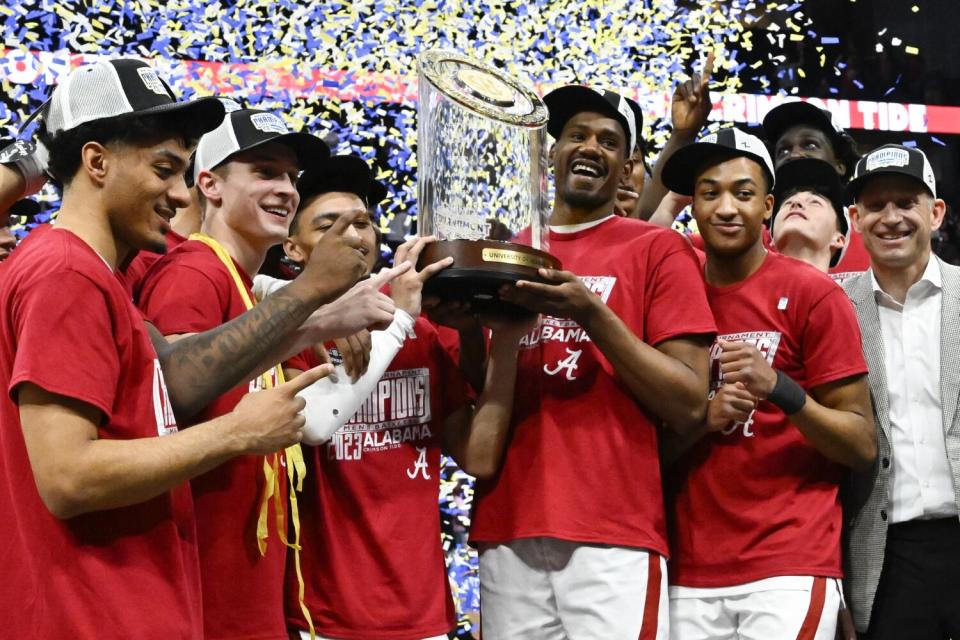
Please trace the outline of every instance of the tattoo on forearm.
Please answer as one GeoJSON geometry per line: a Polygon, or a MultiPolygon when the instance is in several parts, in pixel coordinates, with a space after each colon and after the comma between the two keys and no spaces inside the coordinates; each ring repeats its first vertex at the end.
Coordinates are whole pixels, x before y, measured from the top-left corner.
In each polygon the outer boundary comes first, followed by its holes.
{"type": "Polygon", "coordinates": [[[316,306],[298,298],[285,290],[280,290],[244,314],[214,329],[174,342],[161,357],[163,368],[172,403],[181,419],[192,416],[221,394],[234,387],[259,364],[285,344],[289,344],[289,338],[309,316],[316,306]]]}

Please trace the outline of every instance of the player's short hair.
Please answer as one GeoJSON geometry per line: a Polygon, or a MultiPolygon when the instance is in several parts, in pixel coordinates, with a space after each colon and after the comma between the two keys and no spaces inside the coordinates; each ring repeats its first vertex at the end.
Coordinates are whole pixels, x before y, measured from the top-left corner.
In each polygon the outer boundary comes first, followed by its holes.
{"type": "Polygon", "coordinates": [[[91,121],[51,135],[42,121],[39,132],[39,138],[49,151],[48,171],[56,183],[62,186],[69,185],[80,168],[82,147],[90,142],[97,142],[105,146],[113,144],[138,145],[169,138],[178,139],[185,148],[193,148],[204,131],[203,126],[184,118],[179,114],[133,114],[91,121]]]}

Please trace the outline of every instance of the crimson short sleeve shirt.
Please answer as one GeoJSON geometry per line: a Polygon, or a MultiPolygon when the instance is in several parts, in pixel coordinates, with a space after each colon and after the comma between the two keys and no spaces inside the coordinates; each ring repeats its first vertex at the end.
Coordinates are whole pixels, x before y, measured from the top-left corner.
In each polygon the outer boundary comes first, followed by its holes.
{"type": "MultiPolygon", "coordinates": [[[[820,454],[778,407],[762,401],[746,423],[739,423],[722,432],[709,434],[690,450],[677,465],[672,534],[671,584],[693,587],[726,587],[771,577],[788,575],[841,576],[840,555],[841,512],[837,488],[846,471],[820,454]]],[[[721,339],[754,343],[775,369],[783,371],[808,391],[823,384],[867,373],[861,348],[860,333],[852,304],[842,289],[825,275],[803,262],[771,252],[758,271],[742,282],[725,288],[706,287],[721,339]]],[[[722,383],[716,343],[712,350],[711,397],[722,383]]]]}
{"type": "Polygon", "coordinates": [[[19,387],[26,382],[95,407],[104,415],[96,433],[99,439],[127,440],[165,436],[178,431],[157,357],[142,317],[106,263],[90,247],[71,232],[43,226],[33,231],[0,270],[0,383],[9,392],[0,399],[0,589],[0,634],[9,638],[193,639],[202,637],[196,535],[190,491],[185,484],[140,504],[60,520],[51,515],[39,496],[25,446],[17,399],[19,387]]]}
{"type": "MultiPolygon", "coordinates": [[[[510,434],[499,476],[479,485],[470,541],[492,543],[544,535],[571,541],[644,548],[666,555],[667,547],[658,450],[658,423],[630,395],[607,360],[580,325],[571,320],[545,316],[540,326],[522,340],[510,434]]],[[[579,275],[588,288],[599,296],[639,338],[654,346],[669,339],[696,334],[714,334],[715,326],[704,293],[702,276],[690,244],[678,233],[635,220],[613,217],[596,226],[569,234],[550,232],[550,253],[562,261],[563,268],[579,275]]]]}
{"type": "MultiPolygon", "coordinates": [[[[259,555],[256,540],[256,528],[263,485],[263,456],[236,457],[191,482],[196,508],[202,581],[205,636],[208,640],[247,638],[286,640],[282,596],[286,549],[274,533],[275,522],[271,500],[269,518],[270,535],[265,558],[259,555]]],[[[149,272],[142,286],[140,305],[146,315],[164,335],[204,332],[219,326],[243,314],[246,308],[234,280],[220,260],[208,246],[198,241],[188,240],[160,260],[149,272]]],[[[200,413],[195,422],[203,422],[229,413],[246,393],[261,389],[260,379],[239,384],[218,398],[200,413]]],[[[249,295],[252,281],[238,265],[238,270],[249,295]]],[[[285,497],[287,483],[280,482],[285,497]]]]}
{"type": "MultiPolygon", "coordinates": [[[[440,540],[438,501],[443,424],[447,417],[468,403],[468,392],[458,369],[431,323],[422,317],[415,322],[415,337],[408,337],[379,383],[357,413],[325,445],[303,448],[310,467],[300,502],[301,522],[312,543],[300,554],[307,594],[305,600],[319,635],[346,639],[413,640],[445,634],[457,625],[440,540]]],[[[297,601],[297,584],[291,569],[287,582],[288,624],[297,628],[306,629],[297,601]]]]}
{"type": "MultiPolygon", "coordinates": [[[[147,273],[164,255],[146,250],[140,250],[122,272],[121,280],[134,300],[139,298],[140,290],[147,273]]],[[[184,242],[185,238],[171,229],[166,235],[167,253],[184,242]]]]}

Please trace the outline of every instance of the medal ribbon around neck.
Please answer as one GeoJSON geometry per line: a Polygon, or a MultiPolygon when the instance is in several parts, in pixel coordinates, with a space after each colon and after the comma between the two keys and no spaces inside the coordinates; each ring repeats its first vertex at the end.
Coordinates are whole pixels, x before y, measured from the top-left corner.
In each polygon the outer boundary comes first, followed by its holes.
{"type": "MultiPolygon", "coordinates": [[[[279,453],[263,457],[263,468],[265,483],[261,498],[257,528],[257,544],[261,556],[265,556],[269,534],[268,520],[269,502],[273,498],[277,534],[282,543],[294,551],[299,594],[299,606],[308,624],[311,638],[315,638],[315,631],[311,616],[304,602],[305,589],[300,562],[300,521],[296,493],[301,492],[306,470],[302,449],[298,443],[285,449],[287,476],[289,488],[290,515],[294,529],[294,543],[288,542],[284,517],[286,510],[281,495],[281,478],[279,453]]],[[[193,233],[188,238],[204,243],[213,251],[230,274],[247,310],[253,309],[255,303],[242,279],[232,258],[220,243],[210,236],[202,233],[193,233]]],[[[286,382],[280,364],[260,376],[262,387],[266,389],[274,388],[273,377],[269,374],[274,371],[278,385],[286,382]]]]}

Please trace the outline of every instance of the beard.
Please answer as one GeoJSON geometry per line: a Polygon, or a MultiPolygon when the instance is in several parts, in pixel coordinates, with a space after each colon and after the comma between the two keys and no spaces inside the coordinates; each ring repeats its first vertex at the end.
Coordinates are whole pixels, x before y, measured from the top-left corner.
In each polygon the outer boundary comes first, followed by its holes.
{"type": "Polygon", "coordinates": [[[557,189],[558,195],[562,201],[572,208],[577,209],[594,210],[606,204],[611,204],[611,210],[616,198],[616,185],[611,189],[606,189],[598,191],[585,191],[573,189],[565,187],[557,189]]]}

